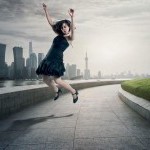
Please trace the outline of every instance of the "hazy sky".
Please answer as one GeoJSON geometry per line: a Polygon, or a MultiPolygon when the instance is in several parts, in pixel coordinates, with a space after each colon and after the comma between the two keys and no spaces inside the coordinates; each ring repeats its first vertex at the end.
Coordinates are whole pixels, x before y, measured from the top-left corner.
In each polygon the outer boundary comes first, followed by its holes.
{"type": "Polygon", "coordinates": [[[75,64],[82,70],[85,68],[85,54],[87,50],[89,61],[89,68],[93,74],[97,74],[100,69],[103,74],[117,73],[129,70],[134,73],[150,73],[150,0],[79,0],[16,0],[0,0],[0,43],[7,44],[6,51],[6,61],[10,65],[13,60],[13,53],[12,48],[15,46],[19,46],[23,47],[23,54],[26,59],[28,57],[29,41],[32,41],[33,45],[33,51],[36,53],[40,52],[47,53],[52,43],[53,39],[56,35],[51,29],[46,19],[42,6],[43,1],[46,5],[47,4],[49,12],[54,20],[69,19],[68,10],[70,8],[75,8],[75,13],[74,20],[76,28],[75,33],[75,39],[73,42],[73,49],[71,46],[64,52],[64,63],[75,64]]]}

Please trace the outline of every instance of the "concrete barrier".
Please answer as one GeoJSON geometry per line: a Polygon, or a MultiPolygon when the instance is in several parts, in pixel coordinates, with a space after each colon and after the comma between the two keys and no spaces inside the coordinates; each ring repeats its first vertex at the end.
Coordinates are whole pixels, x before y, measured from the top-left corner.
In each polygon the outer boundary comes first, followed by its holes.
{"type": "MultiPolygon", "coordinates": [[[[5,117],[14,112],[16,112],[28,106],[36,103],[42,101],[52,99],[53,95],[52,89],[50,89],[47,85],[43,84],[39,84],[41,85],[34,85],[20,86],[8,88],[1,88],[0,91],[0,118],[1,118],[5,117]]],[[[125,80],[111,80],[107,81],[94,81],[90,82],[86,81],[87,82],[70,83],[71,85],[72,86],[77,89],[82,89],[87,88],[104,85],[116,84],[120,84],[120,83],[125,80]]],[[[63,90],[63,93],[65,93],[69,91],[63,90]]]]}
{"type": "Polygon", "coordinates": [[[135,111],[145,118],[150,121],[150,101],[144,99],[131,94],[127,92],[121,88],[120,87],[118,94],[121,100],[124,102],[135,111]]]}

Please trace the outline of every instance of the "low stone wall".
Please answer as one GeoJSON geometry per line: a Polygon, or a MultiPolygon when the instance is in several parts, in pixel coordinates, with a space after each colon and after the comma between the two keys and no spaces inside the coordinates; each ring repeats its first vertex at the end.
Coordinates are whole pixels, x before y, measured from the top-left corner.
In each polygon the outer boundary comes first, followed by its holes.
{"type": "Polygon", "coordinates": [[[150,121],[150,101],[144,99],[131,94],[125,91],[121,88],[120,87],[118,94],[121,100],[124,102],[135,111],[145,118],[150,121]]]}
{"type": "MultiPolygon", "coordinates": [[[[47,85],[43,84],[39,84],[41,85],[17,86],[18,87],[4,88],[0,89],[0,118],[3,118],[12,113],[23,109],[24,108],[28,106],[36,103],[42,101],[50,99],[54,96],[53,95],[52,89],[50,89],[47,85]]],[[[95,81],[89,82],[71,83],[71,87],[72,86],[77,89],[82,89],[87,88],[104,85],[116,84],[120,84],[120,83],[125,80],[114,80],[110,81],[95,81]]],[[[69,91],[63,90],[63,93],[65,93],[69,91]]]]}

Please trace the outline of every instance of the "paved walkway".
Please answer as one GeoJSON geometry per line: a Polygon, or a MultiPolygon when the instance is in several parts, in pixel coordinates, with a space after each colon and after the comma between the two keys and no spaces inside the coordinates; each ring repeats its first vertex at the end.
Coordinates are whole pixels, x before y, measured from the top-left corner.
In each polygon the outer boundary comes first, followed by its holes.
{"type": "Polygon", "coordinates": [[[150,123],[140,116],[133,111],[117,97],[117,92],[120,86],[121,85],[111,85],[107,86],[96,87],[82,90],[79,91],[80,95],[78,103],[74,104],[72,102],[72,96],[69,94],[64,95],[58,100],[54,102],[54,101],[49,100],[27,108],[15,114],[4,120],[0,120],[0,149],[13,150],[81,150],[101,150],[118,149],[135,150],[148,149],[150,146],[150,123]]]}

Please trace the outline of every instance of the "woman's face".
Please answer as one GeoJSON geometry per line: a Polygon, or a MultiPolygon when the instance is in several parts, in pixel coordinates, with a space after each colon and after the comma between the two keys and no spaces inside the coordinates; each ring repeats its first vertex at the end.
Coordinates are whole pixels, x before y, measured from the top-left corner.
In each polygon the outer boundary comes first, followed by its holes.
{"type": "Polygon", "coordinates": [[[69,26],[65,23],[63,23],[61,29],[62,31],[65,35],[69,33],[69,26]]]}

